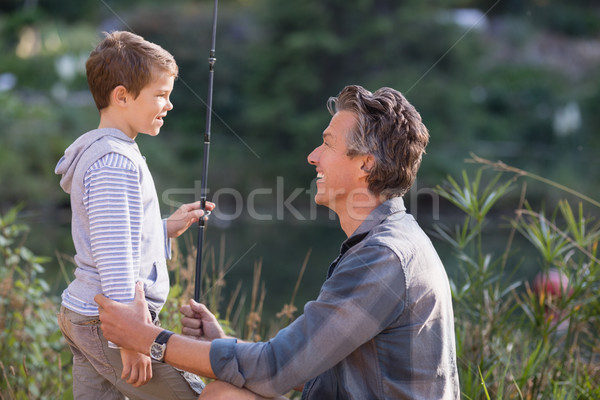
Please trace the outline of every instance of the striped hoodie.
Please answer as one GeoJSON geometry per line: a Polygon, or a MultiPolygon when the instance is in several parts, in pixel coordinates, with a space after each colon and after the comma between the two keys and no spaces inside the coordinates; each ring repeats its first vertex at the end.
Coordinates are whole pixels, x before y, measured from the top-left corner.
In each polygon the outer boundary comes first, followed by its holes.
{"type": "Polygon", "coordinates": [[[135,282],[140,280],[144,283],[146,298],[150,308],[158,314],[166,300],[169,288],[169,281],[165,257],[170,252],[169,243],[166,238],[166,222],[161,219],[157,194],[152,177],[135,141],[117,129],[96,129],[84,134],[68,147],[56,167],[55,173],[62,175],[60,184],[64,191],[70,194],[72,217],[71,227],[75,250],[75,278],[63,292],[62,303],[65,307],[80,314],[91,316],[98,314],[97,305],[93,299],[95,295],[101,293],[114,300],[121,302],[131,302],[134,297],[135,282]]]}

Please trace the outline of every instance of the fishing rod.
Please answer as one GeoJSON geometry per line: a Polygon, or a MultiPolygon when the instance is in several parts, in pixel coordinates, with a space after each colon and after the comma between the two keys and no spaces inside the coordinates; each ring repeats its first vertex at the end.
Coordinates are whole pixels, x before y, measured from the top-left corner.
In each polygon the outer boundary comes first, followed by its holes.
{"type": "MultiPolygon", "coordinates": [[[[204,138],[204,151],[202,175],[200,195],[200,207],[204,212],[206,217],[210,213],[206,211],[207,189],[208,166],[210,143],[212,108],[214,72],[214,65],[216,61],[215,53],[218,0],[214,0],[212,28],[211,46],[208,59],[209,65],[209,74],[205,131],[204,138]]],[[[206,222],[204,217],[199,219],[198,224],[198,235],[196,265],[195,278],[194,301],[200,301],[202,291],[202,280],[203,274],[202,265],[203,251],[204,233],[206,222]]]]}

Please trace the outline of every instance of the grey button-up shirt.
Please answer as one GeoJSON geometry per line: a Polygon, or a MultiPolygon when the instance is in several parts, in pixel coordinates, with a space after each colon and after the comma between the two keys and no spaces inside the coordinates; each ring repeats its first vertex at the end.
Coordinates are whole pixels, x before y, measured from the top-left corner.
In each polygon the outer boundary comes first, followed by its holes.
{"type": "Polygon", "coordinates": [[[331,265],[317,300],[306,303],[304,314],[270,340],[263,343],[238,343],[233,339],[214,340],[210,352],[211,365],[218,379],[249,389],[264,396],[280,395],[304,383],[303,399],[459,399],[459,386],[455,350],[455,339],[451,295],[445,270],[431,242],[411,215],[406,213],[402,198],[395,198],[385,202],[372,212],[353,234],[342,244],[341,253],[331,265]]]}

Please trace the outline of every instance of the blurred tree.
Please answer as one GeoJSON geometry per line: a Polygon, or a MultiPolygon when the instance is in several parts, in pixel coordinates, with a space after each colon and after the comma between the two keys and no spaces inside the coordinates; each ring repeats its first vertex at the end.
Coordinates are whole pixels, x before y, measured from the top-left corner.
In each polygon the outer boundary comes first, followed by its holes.
{"type": "Polygon", "coordinates": [[[597,35],[600,31],[600,3],[594,0],[579,0],[575,2],[568,0],[505,0],[501,1],[491,0],[477,0],[473,1],[463,1],[464,6],[477,7],[485,11],[490,10],[490,15],[494,16],[503,15],[511,15],[529,20],[538,27],[544,29],[573,36],[585,36],[592,37],[597,35]]]}
{"type": "MultiPolygon", "coordinates": [[[[290,2],[271,0],[221,0],[219,14],[213,124],[209,186],[213,193],[220,188],[236,188],[246,200],[248,191],[258,188],[273,188],[272,196],[259,196],[264,208],[275,208],[277,176],[285,177],[284,198],[296,188],[306,188],[314,176],[314,169],[306,164],[306,156],[317,144],[329,119],[324,103],[347,84],[360,84],[371,90],[389,85],[403,92],[420,111],[432,137],[419,178],[419,187],[431,187],[447,174],[457,175],[470,151],[491,159],[498,158],[561,182],[573,182],[573,186],[589,193],[597,189],[600,171],[595,155],[600,147],[598,109],[600,98],[598,67],[598,3],[593,1],[501,0],[439,0],[431,1],[341,0],[290,2]],[[563,115],[575,115],[561,137],[556,130],[563,115]],[[471,19],[463,20],[465,8],[471,19]]],[[[166,4],[157,0],[82,2],[74,0],[4,0],[0,7],[0,117],[5,127],[0,136],[0,177],[2,184],[0,207],[23,200],[33,209],[64,202],[52,170],[69,141],[97,124],[97,112],[90,102],[81,65],[103,30],[130,29],[174,53],[181,70],[172,98],[175,105],[160,136],[138,140],[152,168],[160,194],[169,189],[180,192],[179,201],[192,201],[201,170],[212,1],[179,1],[166,4]],[[75,59],[76,69],[71,79],[67,71],[75,59]]],[[[309,207],[309,196],[302,196],[295,205],[309,207]]],[[[273,229],[265,229],[265,236],[272,236],[273,229]]],[[[220,207],[230,207],[224,197],[220,207]]]]}
{"type": "MultiPolygon", "coordinates": [[[[259,9],[259,24],[262,30],[250,53],[248,78],[244,82],[245,105],[243,118],[253,136],[257,138],[262,152],[278,158],[274,162],[279,171],[295,171],[299,182],[306,182],[313,172],[309,169],[299,175],[298,164],[318,142],[329,118],[324,107],[328,97],[336,95],[346,84],[361,84],[372,91],[384,85],[403,91],[423,114],[427,125],[435,126],[446,115],[458,116],[461,112],[452,112],[452,105],[465,102],[454,100],[469,93],[460,87],[473,75],[476,65],[473,61],[481,52],[474,37],[460,37],[461,32],[456,25],[440,22],[436,16],[436,10],[420,2],[410,1],[397,2],[380,0],[287,2],[263,0],[259,9]],[[435,90],[423,90],[437,85],[435,90]],[[461,46],[454,46],[459,39],[461,46]]],[[[439,141],[444,134],[438,130],[435,134],[439,141]]],[[[272,164],[266,166],[272,170],[272,164]]]]}

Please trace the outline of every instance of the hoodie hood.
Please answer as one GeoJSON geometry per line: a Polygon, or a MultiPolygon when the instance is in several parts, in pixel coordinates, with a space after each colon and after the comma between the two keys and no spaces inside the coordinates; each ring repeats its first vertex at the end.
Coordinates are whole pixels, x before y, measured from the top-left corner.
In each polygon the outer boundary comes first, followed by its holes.
{"type": "Polygon", "coordinates": [[[74,174],[79,161],[84,153],[88,150],[91,145],[107,136],[112,137],[127,143],[133,143],[135,146],[135,141],[118,129],[108,128],[103,128],[90,131],[82,135],[71,144],[65,151],[64,155],[58,162],[55,169],[55,174],[62,175],[60,185],[66,193],[71,193],[71,188],[74,174]]]}

